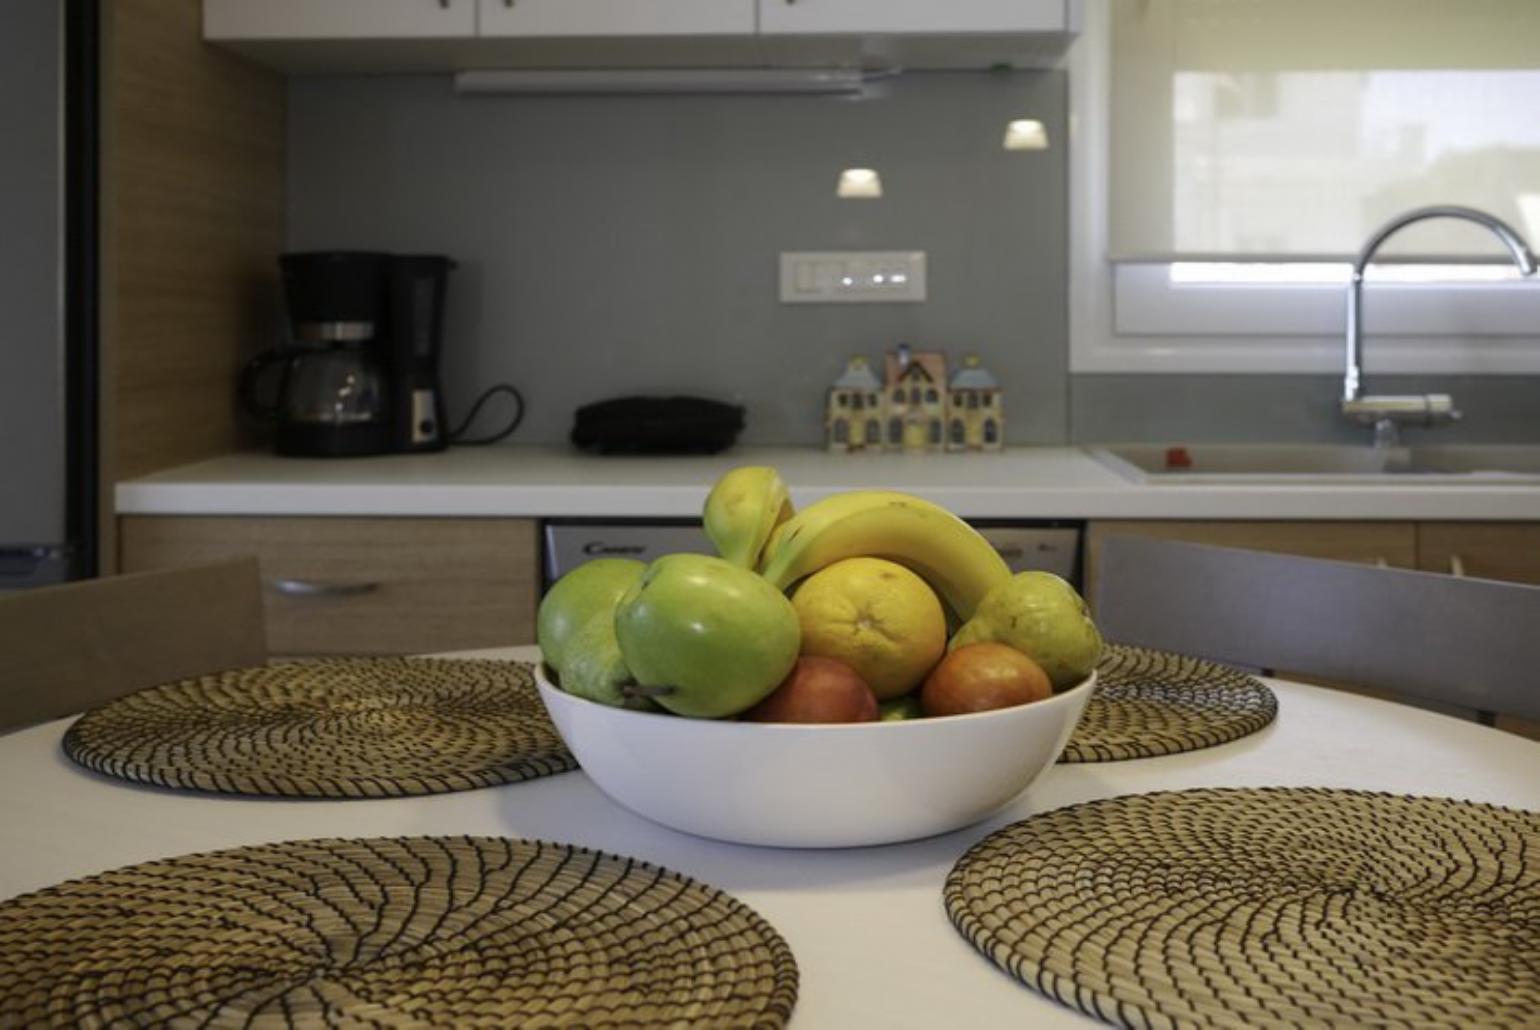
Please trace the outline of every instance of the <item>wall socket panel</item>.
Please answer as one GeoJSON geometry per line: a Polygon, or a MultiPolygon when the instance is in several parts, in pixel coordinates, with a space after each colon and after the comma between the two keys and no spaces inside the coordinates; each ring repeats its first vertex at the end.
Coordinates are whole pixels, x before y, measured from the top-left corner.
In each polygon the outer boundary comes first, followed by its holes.
{"type": "Polygon", "coordinates": [[[923,302],[927,299],[926,256],[925,251],[825,252],[781,252],[780,257],[780,302],[785,303],[860,303],[923,302]]]}

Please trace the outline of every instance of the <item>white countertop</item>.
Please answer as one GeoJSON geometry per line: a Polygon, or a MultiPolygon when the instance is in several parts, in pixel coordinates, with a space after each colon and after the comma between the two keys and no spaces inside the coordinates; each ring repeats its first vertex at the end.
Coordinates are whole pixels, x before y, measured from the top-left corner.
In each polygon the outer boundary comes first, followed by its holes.
{"type": "Polygon", "coordinates": [[[836,491],[860,488],[896,489],[924,496],[967,518],[1451,519],[1540,521],[1540,486],[1497,484],[1432,484],[1398,479],[1368,484],[1142,484],[1123,477],[1075,446],[1016,447],[997,454],[919,455],[831,455],[815,448],[734,448],[720,455],[692,457],[599,457],[565,447],[499,446],[452,449],[444,453],[351,459],[282,458],[263,452],[240,453],[149,475],[116,486],[118,514],[526,517],[698,517],[709,486],[725,469],[745,463],[777,466],[799,506],[836,491]]]}
{"type": "MultiPolygon", "coordinates": [[[[0,891],[0,900],[70,879],[152,859],[266,842],[336,836],[499,835],[564,842],[644,859],[721,888],[757,911],[784,936],[800,968],[800,990],[791,1030],[857,1027],[905,1028],[1026,1026],[1047,1028],[1089,1026],[1091,1022],[1018,984],[977,955],[948,922],[940,895],[947,872],[970,845],[1001,826],[1057,807],[1116,795],[1201,787],[1300,786],[1335,787],[1454,797],[1532,810],[1540,809],[1540,744],[1415,708],[1319,688],[1269,680],[1279,699],[1279,718],[1265,730],[1226,745],[1157,759],[1056,766],[1036,785],[998,814],[962,831],[904,844],[854,849],[783,850],[718,843],[662,828],[611,802],[581,770],[502,787],[415,798],[326,801],[222,796],[133,785],[88,772],[70,762],[59,749],[67,718],[0,737],[0,891]]],[[[530,659],[532,647],[483,654],[530,659]]]]}

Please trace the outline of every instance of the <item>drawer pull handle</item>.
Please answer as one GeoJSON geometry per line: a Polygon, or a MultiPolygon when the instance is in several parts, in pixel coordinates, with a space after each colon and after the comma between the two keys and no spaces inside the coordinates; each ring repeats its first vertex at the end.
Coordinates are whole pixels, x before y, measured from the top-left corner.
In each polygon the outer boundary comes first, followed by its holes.
{"type": "Polygon", "coordinates": [[[277,579],[272,581],[273,588],[280,594],[293,597],[331,597],[352,596],[376,592],[382,584],[376,582],[326,583],[295,579],[277,579]]]}
{"type": "Polygon", "coordinates": [[[1451,554],[1449,558],[1449,571],[1451,576],[1458,577],[1466,577],[1466,572],[1462,557],[1458,554],[1451,554]]]}

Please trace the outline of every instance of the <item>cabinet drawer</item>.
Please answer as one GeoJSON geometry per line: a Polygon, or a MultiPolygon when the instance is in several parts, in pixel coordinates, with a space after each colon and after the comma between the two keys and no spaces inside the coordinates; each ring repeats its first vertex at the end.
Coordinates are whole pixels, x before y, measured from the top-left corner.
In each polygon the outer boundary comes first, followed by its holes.
{"type": "Polygon", "coordinates": [[[1540,525],[1528,523],[1450,523],[1424,522],[1419,524],[1419,564],[1424,570],[1445,573],[1459,572],[1467,576],[1540,585],[1540,525]]]}
{"type": "Polygon", "coordinates": [[[263,577],[269,651],[274,655],[417,653],[532,643],[534,639],[534,616],[538,598],[537,532],[534,521],[494,519],[164,517],[122,517],[120,525],[123,572],[201,563],[252,553],[258,558],[263,577]]]}
{"type": "Polygon", "coordinates": [[[752,36],[756,30],[756,13],[753,0],[628,0],[624,4],[609,0],[479,0],[478,31],[482,37],[552,37],[692,36],[697,35],[752,36]]]}
{"type": "Polygon", "coordinates": [[[937,3],[932,0],[813,0],[799,3],[795,0],[759,0],[760,31],[766,34],[873,33],[949,33],[954,34],[1052,32],[1070,32],[1079,24],[1078,11],[1072,10],[1072,0],[951,0],[947,3],[937,3]]]}
{"type": "Polygon", "coordinates": [[[210,40],[337,40],[469,38],[475,36],[477,15],[475,0],[203,0],[203,36],[210,40]]]}

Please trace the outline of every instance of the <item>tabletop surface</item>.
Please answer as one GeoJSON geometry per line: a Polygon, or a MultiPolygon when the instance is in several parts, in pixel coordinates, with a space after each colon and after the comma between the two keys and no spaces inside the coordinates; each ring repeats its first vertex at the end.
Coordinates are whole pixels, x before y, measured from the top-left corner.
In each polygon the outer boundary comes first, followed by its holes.
{"type": "MultiPolygon", "coordinates": [[[[1265,730],[1227,745],[1174,756],[1109,763],[1057,765],[1025,795],[985,822],[948,834],[902,845],[817,851],[748,847],[695,838],[649,822],[612,802],[580,771],[494,788],[417,798],[331,801],[227,797],[137,786],[99,776],[72,764],[59,749],[69,718],[0,736],[0,899],[149,859],[281,840],[344,836],[501,835],[581,845],[651,861],[720,888],[757,910],[783,935],[797,958],[802,983],[792,1027],[1085,1026],[1089,1020],[1020,986],[976,954],[948,922],[940,896],[945,875],[969,846],[1000,826],[1055,807],[1118,795],[1199,787],[1315,786],[1445,796],[1540,811],[1540,743],[1407,706],[1270,679],[1279,700],[1279,718],[1265,730]]],[[[534,648],[510,648],[459,655],[533,660],[534,648]]]]}

